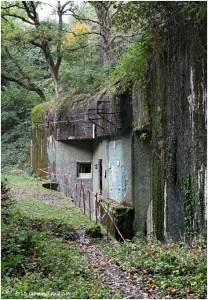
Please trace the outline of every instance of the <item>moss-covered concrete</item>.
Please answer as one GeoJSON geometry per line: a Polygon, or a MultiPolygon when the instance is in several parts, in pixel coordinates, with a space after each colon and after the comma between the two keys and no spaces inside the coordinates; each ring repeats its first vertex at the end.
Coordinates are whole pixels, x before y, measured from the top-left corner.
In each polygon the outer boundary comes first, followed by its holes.
{"type": "Polygon", "coordinates": [[[133,237],[134,233],[133,228],[134,210],[132,206],[125,204],[127,205],[122,205],[110,199],[104,199],[101,203],[100,201],[100,205],[101,219],[102,217],[101,223],[107,227],[108,232],[118,240],[123,241],[121,236],[122,235],[124,239],[130,239],[133,237]],[[108,211],[110,215],[110,216],[105,212],[108,211]],[[115,225],[115,223],[118,229],[119,230],[116,229],[115,225]],[[119,234],[120,231],[121,235],[119,234]]]}
{"type": "Polygon", "coordinates": [[[150,132],[135,131],[132,137],[132,178],[133,192],[132,196],[133,200],[133,204],[135,212],[134,228],[135,232],[141,235],[145,236],[152,232],[151,218],[148,218],[148,211],[151,201],[151,147],[150,142],[151,136],[150,132]]]}
{"type": "Polygon", "coordinates": [[[31,112],[32,130],[32,150],[31,148],[32,156],[32,166],[35,171],[36,171],[37,175],[43,178],[47,178],[47,174],[41,171],[40,169],[46,168],[48,166],[47,153],[47,147],[45,130],[44,126],[44,116],[47,112],[50,106],[50,102],[45,102],[34,107],[31,112]]]}
{"type": "Polygon", "coordinates": [[[133,130],[136,131],[149,130],[150,128],[150,113],[147,100],[147,96],[144,89],[141,90],[140,91],[138,82],[135,82],[135,83],[132,90],[132,110],[133,114],[132,115],[133,119],[132,120],[133,130]]]}
{"type": "Polygon", "coordinates": [[[192,30],[188,31],[188,24],[184,27],[177,28],[173,27],[166,48],[156,55],[155,61],[151,64],[150,80],[146,87],[146,99],[149,110],[151,130],[152,164],[152,197],[154,230],[156,235],[159,239],[167,238],[180,239],[191,239],[205,233],[206,228],[205,213],[206,165],[206,74],[205,62],[206,60],[205,54],[200,46],[197,31],[192,30]]]}
{"type": "Polygon", "coordinates": [[[50,102],[44,102],[46,103],[42,103],[38,105],[33,108],[30,115],[31,117],[32,125],[37,124],[43,124],[44,122],[44,114],[46,114],[46,113],[50,107],[50,102]]]}

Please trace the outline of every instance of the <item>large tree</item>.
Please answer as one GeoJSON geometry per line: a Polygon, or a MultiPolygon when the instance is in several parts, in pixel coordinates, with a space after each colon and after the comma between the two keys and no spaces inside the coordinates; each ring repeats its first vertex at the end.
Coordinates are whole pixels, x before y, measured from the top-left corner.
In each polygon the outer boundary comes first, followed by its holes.
{"type": "Polygon", "coordinates": [[[89,4],[94,8],[95,16],[93,17],[82,13],[78,14],[75,9],[71,9],[72,15],[77,19],[88,23],[89,24],[93,25],[94,30],[91,31],[90,34],[94,34],[98,37],[98,41],[96,45],[101,51],[102,58],[103,62],[103,66],[107,66],[111,62],[112,58],[112,53],[114,49],[116,41],[121,43],[121,40],[124,44],[123,47],[124,47],[133,41],[134,37],[133,31],[124,33],[124,30],[119,31],[115,29],[114,18],[116,17],[117,13],[118,2],[114,1],[88,1],[89,4]],[[126,40],[127,44],[124,43],[126,40]]]}
{"type": "Polygon", "coordinates": [[[14,82],[29,90],[34,91],[38,94],[42,101],[45,102],[49,83],[51,77],[56,97],[58,98],[60,91],[60,68],[63,61],[63,56],[65,51],[73,53],[81,49],[92,47],[99,47],[104,66],[108,65],[111,59],[111,54],[115,40],[127,39],[124,34],[116,31],[112,24],[113,19],[116,14],[117,10],[114,1],[93,1],[87,2],[88,14],[82,5],[82,10],[71,1],[67,1],[62,4],[59,0],[54,7],[46,3],[31,1],[16,1],[12,2],[2,2],[2,52],[5,58],[2,67],[2,79],[14,82]],[[89,26],[89,30],[75,32],[73,22],[64,23],[63,19],[65,15],[70,16],[70,20],[75,19],[79,26],[85,23],[89,26]],[[40,12],[43,5],[50,8],[50,13],[53,14],[53,18],[42,19],[40,12]],[[90,44],[86,36],[96,36],[96,43],[90,44]],[[76,40],[75,44],[70,41],[68,46],[67,41],[71,34],[76,40]]]}
{"type": "MultiPolygon", "coordinates": [[[[17,58],[14,54],[14,41],[15,41],[17,48],[21,48],[27,51],[28,48],[35,48],[40,50],[44,59],[53,82],[56,98],[59,94],[59,71],[63,56],[63,49],[62,45],[66,31],[63,20],[63,15],[68,12],[73,4],[70,0],[66,2],[62,5],[58,0],[56,7],[52,7],[53,11],[57,18],[52,20],[40,20],[39,13],[38,14],[42,2],[26,1],[19,2],[4,2],[2,6],[2,20],[3,26],[2,33],[2,41],[3,50],[8,59],[12,62],[14,68],[20,76],[18,78],[3,70],[2,74],[4,79],[13,81],[30,90],[36,91],[38,93],[42,100],[44,100],[44,94],[41,95],[40,90],[34,82],[34,80],[25,73],[24,69],[17,58]],[[15,34],[11,34],[12,30],[15,30],[15,34]]],[[[84,47],[83,45],[75,49],[71,49],[71,51],[75,51],[80,48],[84,47]]]]}
{"type": "Polygon", "coordinates": [[[104,67],[105,65],[109,64],[111,58],[110,55],[111,46],[115,38],[115,35],[112,39],[112,19],[114,15],[112,11],[113,2],[105,1],[94,1],[96,2],[91,2],[91,4],[94,8],[97,16],[99,27],[99,32],[101,37],[101,41],[100,45],[102,54],[103,62],[104,67]]]}

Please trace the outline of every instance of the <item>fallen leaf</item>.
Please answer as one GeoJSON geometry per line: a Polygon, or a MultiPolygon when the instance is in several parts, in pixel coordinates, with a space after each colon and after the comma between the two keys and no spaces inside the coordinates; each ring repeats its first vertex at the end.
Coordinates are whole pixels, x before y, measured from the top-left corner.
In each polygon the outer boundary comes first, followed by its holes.
{"type": "Polygon", "coordinates": [[[168,292],[171,294],[174,294],[176,291],[176,289],[174,288],[168,288],[168,292]]]}
{"type": "Polygon", "coordinates": [[[194,292],[189,288],[185,288],[186,293],[188,294],[192,294],[194,292]]]}
{"type": "Polygon", "coordinates": [[[158,287],[153,283],[151,283],[150,282],[149,287],[154,288],[158,287]]]}

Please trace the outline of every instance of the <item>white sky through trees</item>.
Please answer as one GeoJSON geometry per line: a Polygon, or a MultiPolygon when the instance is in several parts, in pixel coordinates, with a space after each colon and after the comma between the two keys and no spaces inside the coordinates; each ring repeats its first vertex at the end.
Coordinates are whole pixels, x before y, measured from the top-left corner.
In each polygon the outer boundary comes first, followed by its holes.
{"type": "MultiPolygon", "coordinates": [[[[40,2],[43,3],[37,10],[39,15],[40,21],[48,18],[53,19],[58,19],[58,17],[54,10],[55,9],[57,5],[57,1],[55,0],[44,0],[40,2]]],[[[76,4],[83,3],[83,0],[74,0],[76,1],[72,1],[76,4]]],[[[68,16],[63,16],[64,21],[66,21],[68,20],[70,16],[66,15],[68,16]]],[[[64,4],[66,1],[61,0],[61,4],[64,4]]]]}

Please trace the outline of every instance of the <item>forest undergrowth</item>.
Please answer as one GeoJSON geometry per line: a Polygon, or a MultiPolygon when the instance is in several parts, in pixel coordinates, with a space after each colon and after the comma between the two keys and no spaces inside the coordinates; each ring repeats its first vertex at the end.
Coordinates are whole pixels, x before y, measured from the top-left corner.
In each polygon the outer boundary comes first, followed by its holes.
{"type": "Polygon", "coordinates": [[[18,176],[6,176],[7,180],[3,185],[3,192],[6,187],[2,210],[2,299],[41,299],[45,298],[52,299],[114,299],[129,298],[150,299],[154,298],[177,299],[206,299],[206,242],[202,239],[188,245],[182,242],[174,243],[173,241],[163,244],[151,237],[144,240],[138,237],[124,243],[120,243],[108,237],[102,227],[103,238],[92,239],[85,234],[87,229],[96,226],[83,212],[76,208],[70,198],[61,193],[45,189],[35,178],[24,175],[18,176]],[[84,233],[78,235],[78,231],[84,233]]]}

